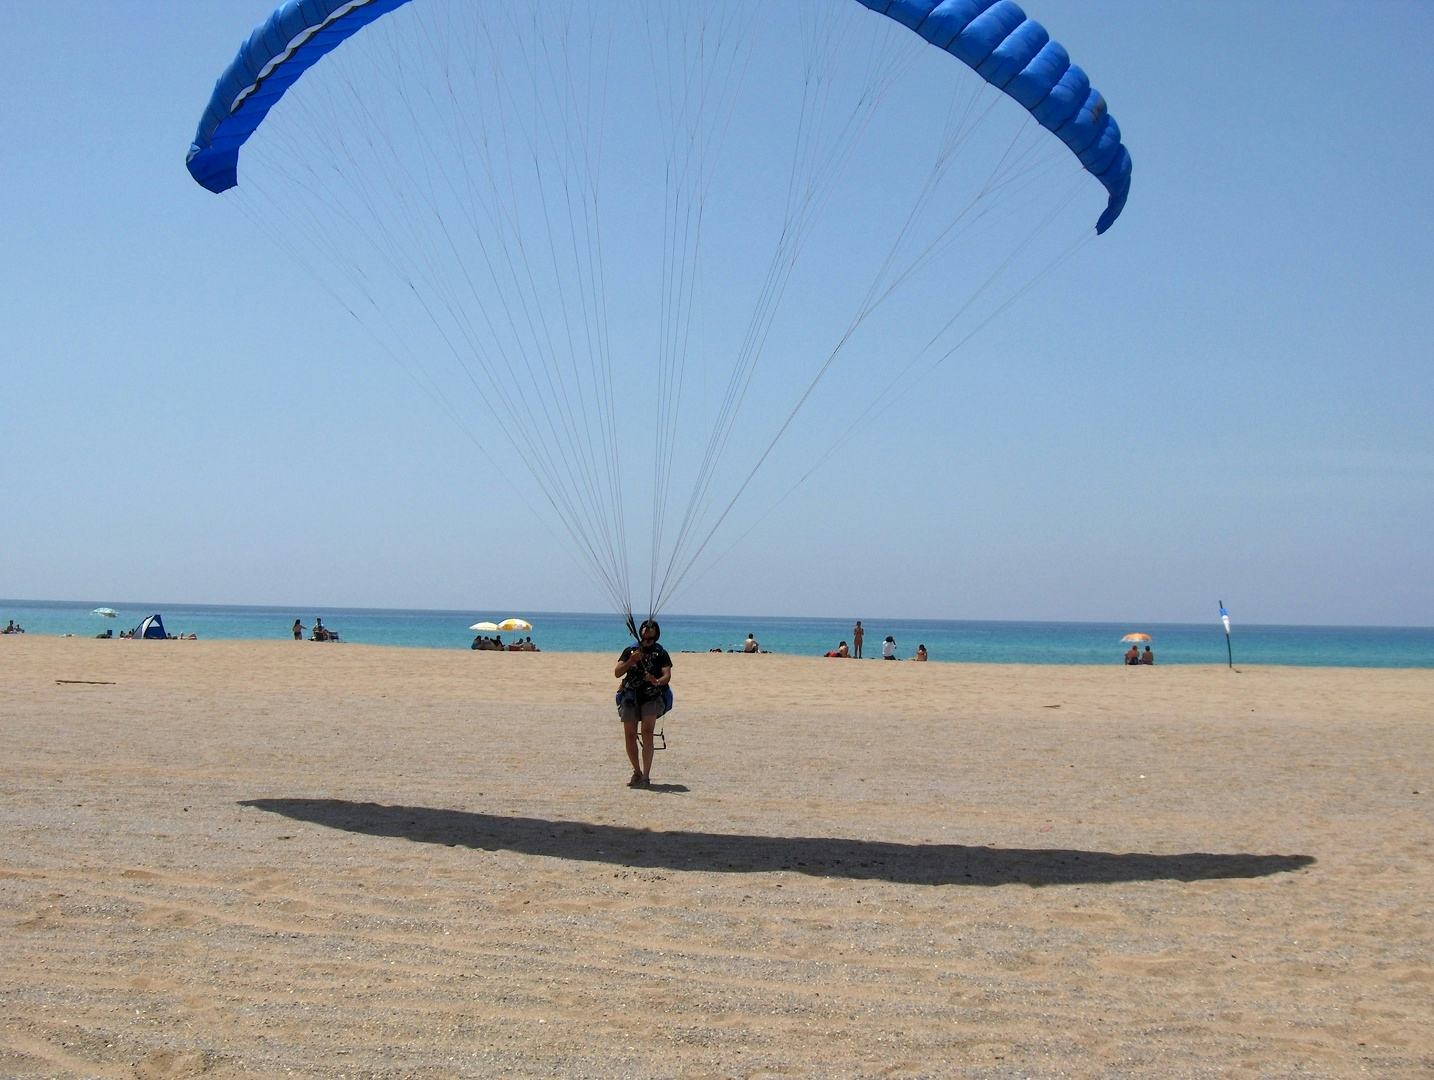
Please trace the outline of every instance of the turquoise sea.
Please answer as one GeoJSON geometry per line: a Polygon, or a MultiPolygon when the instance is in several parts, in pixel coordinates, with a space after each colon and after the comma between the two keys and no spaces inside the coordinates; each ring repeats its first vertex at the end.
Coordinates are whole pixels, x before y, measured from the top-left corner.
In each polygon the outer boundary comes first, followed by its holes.
{"type": "MultiPolygon", "coordinates": [[[[533,622],[532,639],[544,650],[570,652],[617,652],[628,641],[620,617],[614,615],[546,612],[471,612],[345,608],[297,608],[141,603],[100,598],[86,601],[0,600],[0,629],[13,619],[30,634],[87,636],[130,628],[151,613],[161,613],[169,634],[195,634],[201,639],[288,640],[296,616],[309,628],[316,616],[348,642],[419,648],[467,649],[474,635],[466,628],[475,622],[517,615],[533,622]],[[118,610],[117,619],[93,615],[92,609],[103,606],[118,610]]],[[[927,645],[932,661],[996,663],[1117,664],[1123,654],[1122,635],[1136,630],[1150,633],[1159,664],[1226,664],[1224,631],[1214,618],[1207,624],[1141,624],[936,620],[865,618],[867,656],[880,656],[880,643],[888,633],[898,641],[898,655],[909,659],[919,643],[927,645]]],[[[1340,627],[1245,625],[1235,622],[1232,640],[1235,664],[1319,666],[1434,668],[1434,628],[1340,627]]],[[[669,615],[661,617],[664,644],[674,653],[737,649],[750,631],[766,651],[819,656],[843,639],[850,641],[851,619],[669,615]]]]}

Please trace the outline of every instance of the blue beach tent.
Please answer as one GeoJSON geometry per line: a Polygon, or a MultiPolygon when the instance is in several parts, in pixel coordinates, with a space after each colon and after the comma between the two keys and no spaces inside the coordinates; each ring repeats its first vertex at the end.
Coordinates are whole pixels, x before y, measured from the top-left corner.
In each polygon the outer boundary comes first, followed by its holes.
{"type": "Polygon", "coordinates": [[[153,614],[143,620],[135,630],[133,634],[134,638],[155,639],[166,639],[167,635],[160,614],[153,614]]]}

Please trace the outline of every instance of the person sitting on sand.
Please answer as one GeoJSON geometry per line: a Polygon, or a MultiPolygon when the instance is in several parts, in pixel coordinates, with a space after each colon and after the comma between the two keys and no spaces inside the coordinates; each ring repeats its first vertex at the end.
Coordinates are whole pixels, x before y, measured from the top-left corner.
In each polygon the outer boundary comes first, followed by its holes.
{"type": "Polygon", "coordinates": [[[1130,648],[1124,655],[1124,661],[1126,665],[1138,665],[1140,658],[1139,649],[1137,645],[1132,644],[1130,648]]]}
{"type": "Polygon", "coordinates": [[[759,652],[759,644],[750,632],[745,641],[743,649],[743,653],[755,653],[759,652]]]}
{"type": "Polygon", "coordinates": [[[893,636],[888,635],[884,640],[882,649],[883,653],[882,659],[886,660],[896,660],[896,644],[893,636]]]}
{"type": "Polygon", "coordinates": [[[647,619],[639,629],[639,642],[624,649],[614,669],[614,676],[622,680],[618,696],[618,713],[623,725],[625,750],[633,771],[628,787],[648,787],[654,749],[653,734],[656,721],[666,709],[666,690],[671,681],[672,663],[670,655],[659,643],[660,627],[654,619],[647,619]],[[641,727],[641,762],[639,762],[638,741],[639,723],[641,727]]]}
{"type": "Polygon", "coordinates": [[[849,658],[850,654],[847,642],[843,639],[839,644],[835,652],[835,656],[842,658],[849,658]]]}
{"type": "Polygon", "coordinates": [[[1151,646],[1146,645],[1143,654],[1140,655],[1139,662],[1142,665],[1153,665],[1155,661],[1151,646]]]}
{"type": "Polygon", "coordinates": [[[928,659],[928,653],[925,644],[919,644],[915,654],[913,660],[917,662],[926,662],[928,659]]]}

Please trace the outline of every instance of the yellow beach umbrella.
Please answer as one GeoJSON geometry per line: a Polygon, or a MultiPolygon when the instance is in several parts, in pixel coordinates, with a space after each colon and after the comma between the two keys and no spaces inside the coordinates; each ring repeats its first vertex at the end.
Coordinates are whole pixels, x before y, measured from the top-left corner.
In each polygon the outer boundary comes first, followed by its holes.
{"type": "Polygon", "coordinates": [[[498,624],[497,629],[506,632],[520,631],[524,632],[532,630],[532,624],[529,622],[520,618],[511,617],[504,620],[498,624]]]}
{"type": "Polygon", "coordinates": [[[1125,635],[1121,640],[1122,643],[1150,642],[1152,639],[1151,635],[1141,632],[1133,632],[1125,635]]]}

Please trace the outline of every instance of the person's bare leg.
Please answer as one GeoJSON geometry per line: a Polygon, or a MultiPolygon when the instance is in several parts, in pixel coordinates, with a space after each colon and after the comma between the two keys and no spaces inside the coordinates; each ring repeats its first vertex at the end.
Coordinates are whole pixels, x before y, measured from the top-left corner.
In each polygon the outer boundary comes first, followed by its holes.
{"type": "Polygon", "coordinates": [[[643,774],[640,765],[637,744],[637,722],[624,720],[623,727],[625,749],[635,777],[643,774]]]}
{"type": "Polygon", "coordinates": [[[642,755],[643,765],[642,769],[644,780],[650,782],[650,772],[655,749],[654,740],[655,717],[645,717],[642,721],[642,755]]]}

